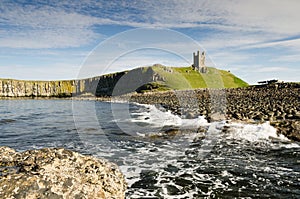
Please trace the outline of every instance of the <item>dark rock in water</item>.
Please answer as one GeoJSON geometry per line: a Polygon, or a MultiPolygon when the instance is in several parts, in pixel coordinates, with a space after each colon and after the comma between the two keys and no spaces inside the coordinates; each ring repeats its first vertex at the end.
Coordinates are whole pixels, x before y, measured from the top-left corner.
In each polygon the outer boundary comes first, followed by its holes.
{"type": "Polygon", "coordinates": [[[175,166],[169,164],[169,165],[166,166],[168,167],[163,170],[170,172],[171,173],[175,173],[179,171],[179,170],[180,169],[175,166]]]}
{"type": "Polygon", "coordinates": [[[180,191],[176,186],[172,185],[168,185],[166,186],[168,193],[168,194],[173,195],[177,195],[181,192],[180,191]]]}
{"type": "Polygon", "coordinates": [[[166,126],[162,128],[160,132],[152,134],[149,134],[149,138],[154,139],[170,139],[180,134],[181,134],[181,130],[176,127],[168,126],[166,126]]]}
{"type": "Polygon", "coordinates": [[[222,132],[224,133],[228,133],[230,128],[229,126],[223,126],[222,132]]]}
{"type": "Polygon", "coordinates": [[[157,182],[158,173],[154,171],[148,170],[143,170],[140,175],[141,180],[138,181],[134,183],[131,187],[134,188],[141,188],[152,189],[154,190],[158,188],[159,187],[155,186],[158,181],[157,182]]]}
{"type": "Polygon", "coordinates": [[[151,152],[155,152],[159,150],[156,148],[152,148],[148,151],[151,152]]]}
{"type": "Polygon", "coordinates": [[[193,181],[191,180],[186,179],[181,177],[176,177],[175,180],[175,184],[183,187],[189,186],[193,185],[193,181]]]}
{"type": "Polygon", "coordinates": [[[61,148],[47,148],[39,150],[32,150],[19,153],[8,147],[0,147],[0,198],[30,198],[34,199],[41,198],[102,198],[125,198],[126,183],[123,175],[115,164],[89,156],[84,156],[75,152],[61,148]]]}

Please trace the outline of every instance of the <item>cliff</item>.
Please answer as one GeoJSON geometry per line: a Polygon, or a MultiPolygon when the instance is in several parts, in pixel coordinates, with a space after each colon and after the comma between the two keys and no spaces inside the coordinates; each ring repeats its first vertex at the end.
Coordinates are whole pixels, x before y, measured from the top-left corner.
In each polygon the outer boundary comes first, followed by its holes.
{"type": "Polygon", "coordinates": [[[84,96],[111,96],[115,92],[114,94],[118,95],[132,92],[136,90],[136,85],[142,85],[154,81],[155,74],[151,67],[145,68],[138,68],[130,71],[126,71],[104,75],[86,79],[76,80],[50,81],[29,81],[25,80],[5,79],[0,79],[0,97],[59,97],[84,96]]]}
{"type": "Polygon", "coordinates": [[[0,96],[3,97],[58,97],[62,97],[71,96],[74,90],[75,81],[71,80],[67,81],[27,81],[23,80],[5,79],[0,79],[0,96]]]}
{"type": "Polygon", "coordinates": [[[140,92],[168,90],[180,90],[211,87],[223,87],[230,88],[247,86],[248,84],[236,77],[231,73],[213,68],[208,68],[208,73],[202,74],[192,69],[192,67],[181,67],[183,68],[168,67],[160,65],[155,65],[151,67],[136,68],[132,70],[115,73],[89,78],[78,80],[45,81],[32,81],[8,79],[0,79],[0,97],[56,97],[87,96],[107,96],[124,94],[136,91],[140,92]],[[223,81],[223,85],[216,84],[213,82],[221,82],[223,81]]]}

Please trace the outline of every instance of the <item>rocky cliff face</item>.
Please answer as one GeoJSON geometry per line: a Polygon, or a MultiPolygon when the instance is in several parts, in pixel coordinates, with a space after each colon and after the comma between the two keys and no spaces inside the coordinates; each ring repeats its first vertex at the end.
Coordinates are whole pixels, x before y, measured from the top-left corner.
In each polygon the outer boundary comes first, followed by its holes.
{"type": "Polygon", "coordinates": [[[56,97],[63,96],[69,96],[73,93],[74,89],[74,81],[26,81],[18,80],[4,79],[0,79],[0,97],[45,97],[58,96],[56,97]]]}
{"type": "Polygon", "coordinates": [[[107,199],[111,198],[120,199],[125,197],[126,183],[123,175],[115,164],[89,156],[84,156],[75,152],[61,148],[47,148],[39,150],[32,150],[19,153],[8,147],[0,147],[0,198],[23,198],[38,199],[55,198],[59,199],[72,198],[82,198],[91,199],[100,198],[107,199]]]}
{"type": "Polygon", "coordinates": [[[0,79],[0,97],[68,97],[81,95],[100,96],[110,96],[114,93],[116,95],[132,92],[142,85],[159,79],[158,75],[153,71],[151,67],[146,68],[138,68],[133,70],[110,74],[96,77],[78,80],[52,81],[28,81],[22,80],[4,79],[0,79]]]}

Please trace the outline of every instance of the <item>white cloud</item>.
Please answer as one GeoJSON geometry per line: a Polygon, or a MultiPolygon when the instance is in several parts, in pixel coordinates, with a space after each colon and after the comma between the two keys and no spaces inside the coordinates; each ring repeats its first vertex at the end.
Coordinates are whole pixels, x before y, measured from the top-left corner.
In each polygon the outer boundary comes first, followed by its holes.
{"type": "Polygon", "coordinates": [[[110,8],[118,5],[118,12],[109,18],[113,21],[116,21],[127,24],[136,23],[135,25],[142,24],[153,26],[173,28],[180,27],[205,27],[209,26],[220,29],[224,29],[228,28],[232,30],[256,31],[270,32],[280,34],[293,34],[296,32],[300,32],[300,27],[297,19],[300,19],[300,13],[297,11],[300,6],[300,2],[296,0],[283,1],[279,0],[274,0],[270,1],[264,0],[241,1],[237,0],[210,1],[188,0],[184,1],[172,0],[168,0],[164,1],[138,1],[133,3],[130,1],[124,4],[115,5],[115,2],[110,4],[105,4],[110,8]],[[137,11],[137,14],[135,15],[129,11],[127,13],[123,10],[132,10],[137,11]]]}
{"type": "Polygon", "coordinates": [[[288,55],[276,56],[269,61],[276,62],[290,62],[288,63],[295,62],[300,62],[300,58],[299,54],[290,54],[292,55],[288,55]]]}
{"type": "Polygon", "coordinates": [[[282,1],[278,0],[266,1],[253,0],[251,1],[232,1],[232,4],[225,4],[225,9],[231,10],[231,14],[228,20],[228,22],[246,27],[252,27],[265,32],[269,32],[287,34],[292,34],[299,33],[300,31],[298,20],[300,16],[298,9],[300,5],[300,2],[296,0],[282,1]],[[232,6],[232,9],[228,8],[232,6]]]}
{"type": "MultiPolygon", "coordinates": [[[[87,45],[105,38],[100,34],[102,25],[121,25],[135,27],[148,27],[177,28],[182,31],[186,28],[190,28],[193,38],[199,42],[218,67],[225,66],[232,70],[241,71],[241,75],[246,75],[242,69],[241,63],[249,64],[253,54],[245,52],[255,48],[281,48],[285,54],[272,58],[273,62],[280,61],[295,62],[299,61],[300,39],[283,40],[300,34],[299,18],[300,14],[297,10],[300,6],[300,1],[296,0],[283,1],[275,0],[270,1],[266,0],[239,1],[235,0],[212,1],[202,0],[188,0],[184,1],[176,0],[152,1],[145,0],[135,1],[96,1],[91,0],[79,1],[66,1],[54,0],[44,4],[19,4],[15,2],[8,3],[6,2],[0,3],[0,47],[33,49],[80,47],[87,45]]],[[[189,44],[179,41],[175,42],[171,37],[163,37],[155,46],[164,49],[173,49],[175,53],[181,52],[191,61],[191,54],[195,49],[191,48],[189,44]]],[[[119,43],[119,48],[125,48],[136,44],[129,44],[124,37],[119,43]]],[[[262,70],[269,72],[283,72],[274,66],[265,64],[269,66],[262,70]]],[[[61,52],[53,50],[47,54],[56,58],[61,52]]],[[[146,59],[135,60],[144,63],[153,63],[150,59],[143,57],[146,59]]],[[[112,49],[106,49],[108,59],[112,49]]],[[[129,60],[123,60],[125,65],[130,65],[129,60]]],[[[289,72],[292,76],[298,73],[289,72]]],[[[271,55],[272,51],[265,51],[271,55]]],[[[256,61],[254,56],[252,63],[256,61]]],[[[65,56],[68,58],[73,56],[65,56]]]]}
{"type": "Polygon", "coordinates": [[[73,64],[59,63],[53,63],[50,65],[39,66],[17,65],[9,65],[11,66],[4,65],[0,65],[1,71],[1,78],[7,78],[25,80],[62,80],[75,79],[79,71],[79,66],[71,65],[73,64]]]}
{"type": "Polygon", "coordinates": [[[49,3],[49,5],[23,5],[15,3],[6,4],[4,3],[0,5],[0,23],[8,24],[7,30],[1,32],[2,39],[0,45],[6,47],[26,47],[30,48],[71,47],[80,46],[88,43],[100,36],[91,28],[95,25],[111,24],[128,25],[134,27],[153,27],[176,28],[195,27],[215,29],[221,31],[229,32],[233,33],[232,39],[228,40],[227,45],[234,44],[248,44],[252,42],[259,42],[255,39],[251,38],[251,34],[256,35],[263,35],[269,33],[263,39],[270,39],[271,32],[275,38],[280,36],[298,34],[300,31],[300,27],[298,21],[300,14],[298,10],[300,2],[296,0],[285,1],[273,0],[272,2],[258,0],[248,1],[227,0],[220,3],[219,1],[191,0],[184,1],[172,0],[164,1],[124,1],[120,2],[112,1],[102,1],[98,2],[90,1],[75,2],[71,1],[54,1],[49,3]],[[243,35],[242,34],[249,34],[249,39],[244,38],[234,41],[234,37],[243,35]]]}
{"type": "Polygon", "coordinates": [[[89,43],[100,37],[100,34],[96,33],[90,28],[93,24],[98,23],[99,19],[92,17],[83,15],[76,13],[68,13],[63,10],[56,10],[47,6],[37,9],[33,6],[23,6],[15,4],[5,7],[2,3],[0,9],[0,23],[4,23],[6,28],[0,31],[1,38],[0,39],[0,47],[21,48],[50,48],[73,47],[78,47],[89,43]]]}
{"type": "Polygon", "coordinates": [[[286,40],[265,42],[249,44],[242,47],[240,48],[243,49],[247,49],[262,48],[275,47],[280,48],[278,47],[283,48],[281,47],[285,48],[296,51],[296,52],[300,52],[300,39],[288,39],[286,40]]]}
{"type": "Polygon", "coordinates": [[[257,69],[256,68],[256,72],[277,72],[286,71],[289,69],[281,67],[276,67],[272,66],[274,67],[261,67],[257,69]]]}
{"type": "Polygon", "coordinates": [[[210,54],[209,55],[211,59],[215,64],[217,68],[225,68],[230,69],[235,68],[238,63],[244,63],[248,61],[251,57],[252,56],[244,53],[240,53],[229,51],[218,51],[210,54]]]}
{"type": "Polygon", "coordinates": [[[12,31],[8,31],[1,36],[0,41],[0,47],[19,48],[33,48],[31,49],[40,48],[54,48],[73,47],[77,47],[88,44],[97,38],[97,34],[89,30],[85,30],[77,29],[73,30],[67,29],[68,30],[60,29],[62,30],[56,29],[50,29],[48,30],[24,30],[21,32],[12,31]]]}
{"type": "Polygon", "coordinates": [[[266,65],[244,64],[242,65],[237,65],[237,70],[232,70],[234,74],[251,84],[255,84],[259,81],[274,79],[282,80],[288,82],[299,82],[300,70],[300,69],[293,67],[285,65],[281,66],[271,65],[266,65]]]}

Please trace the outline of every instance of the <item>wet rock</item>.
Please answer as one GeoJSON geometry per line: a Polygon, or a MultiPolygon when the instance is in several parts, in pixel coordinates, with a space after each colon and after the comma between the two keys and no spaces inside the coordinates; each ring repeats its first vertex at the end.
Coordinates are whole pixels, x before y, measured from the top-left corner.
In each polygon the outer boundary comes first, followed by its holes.
{"type": "Polygon", "coordinates": [[[187,112],[185,116],[186,119],[194,119],[196,116],[197,115],[193,112],[187,112]]]}
{"type": "Polygon", "coordinates": [[[176,186],[172,185],[166,185],[166,188],[168,192],[168,194],[173,195],[177,195],[181,192],[180,191],[176,186]]]}
{"type": "Polygon", "coordinates": [[[219,121],[225,120],[225,118],[226,120],[225,115],[218,113],[211,113],[213,114],[209,114],[208,119],[210,122],[219,121]]]}
{"type": "Polygon", "coordinates": [[[156,185],[158,181],[157,182],[158,173],[154,171],[148,170],[143,170],[140,175],[140,177],[141,179],[133,184],[131,187],[134,188],[154,189],[157,189],[157,187],[156,185]]]}
{"type": "Polygon", "coordinates": [[[174,181],[175,181],[175,184],[180,186],[183,187],[189,186],[193,184],[193,181],[191,180],[180,177],[176,177],[174,181]]]}
{"type": "Polygon", "coordinates": [[[288,138],[292,140],[300,140],[300,121],[298,120],[283,120],[279,121],[276,121],[269,123],[276,128],[277,128],[278,132],[279,133],[284,135],[288,138]]]}
{"type": "Polygon", "coordinates": [[[169,164],[169,166],[168,164],[166,168],[163,169],[166,171],[170,173],[177,173],[179,170],[180,169],[175,166],[169,164]]]}
{"type": "Polygon", "coordinates": [[[185,113],[186,118],[193,118],[193,114],[206,116],[205,118],[210,122],[224,120],[223,115],[228,119],[233,119],[243,121],[254,121],[258,123],[269,121],[273,123],[279,122],[281,124],[276,126],[278,133],[286,135],[291,139],[298,141],[300,141],[300,132],[297,128],[290,126],[295,122],[300,121],[300,100],[299,96],[300,90],[300,83],[281,83],[281,84],[261,86],[252,86],[245,88],[224,89],[226,92],[222,92],[225,96],[221,96],[216,100],[217,106],[212,103],[210,93],[214,90],[202,89],[197,89],[192,91],[172,91],[160,93],[150,93],[146,95],[131,95],[131,101],[146,104],[158,104],[175,114],[185,113]],[[218,105],[226,103],[226,110],[218,109],[218,105]],[[294,122],[282,123],[286,120],[291,120],[294,122]],[[226,98],[226,102],[222,99],[226,98]]]}
{"type": "Polygon", "coordinates": [[[115,164],[89,156],[84,156],[78,153],[61,148],[47,148],[39,150],[32,150],[19,153],[8,147],[0,147],[0,198],[30,198],[34,199],[41,198],[94,198],[125,198],[126,183],[123,175],[115,164]]]}

